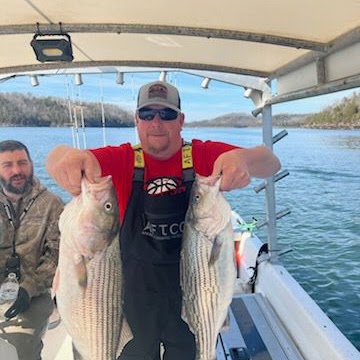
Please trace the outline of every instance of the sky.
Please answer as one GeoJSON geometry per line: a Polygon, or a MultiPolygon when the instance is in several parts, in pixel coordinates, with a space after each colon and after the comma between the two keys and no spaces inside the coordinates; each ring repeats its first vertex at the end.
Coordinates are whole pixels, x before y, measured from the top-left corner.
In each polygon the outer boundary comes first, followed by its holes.
{"type": "MultiPolygon", "coordinates": [[[[137,93],[140,86],[148,82],[157,80],[160,73],[150,73],[124,74],[124,85],[116,84],[116,74],[83,74],[83,83],[80,87],[74,84],[74,79],[72,75],[43,76],[39,77],[39,86],[33,87],[28,76],[21,76],[0,82],[0,92],[14,92],[29,93],[36,96],[53,96],[65,98],[77,103],[85,101],[91,101],[115,104],[133,113],[136,106],[137,93]]],[[[253,103],[244,97],[244,88],[212,80],[207,90],[200,87],[202,78],[182,73],[167,73],[167,81],[179,88],[181,98],[182,110],[185,114],[186,121],[194,121],[210,119],[229,113],[237,112],[250,113],[254,108],[253,103]]],[[[338,102],[344,97],[360,91],[358,88],[290,102],[283,104],[273,105],[273,114],[286,113],[300,114],[318,112],[325,108],[338,102]]]]}

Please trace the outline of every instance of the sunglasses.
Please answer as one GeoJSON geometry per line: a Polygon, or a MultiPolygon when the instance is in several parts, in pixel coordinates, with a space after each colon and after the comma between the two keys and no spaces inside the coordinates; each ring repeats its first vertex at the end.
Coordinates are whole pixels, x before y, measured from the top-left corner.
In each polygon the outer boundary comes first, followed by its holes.
{"type": "Polygon", "coordinates": [[[153,120],[158,113],[161,120],[168,121],[174,120],[178,117],[179,113],[179,112],[170,108],[156,109],[146,108],[142,108],[138,110],[138,115],[140,119],[145,121],[149,121],[153,120]]]}

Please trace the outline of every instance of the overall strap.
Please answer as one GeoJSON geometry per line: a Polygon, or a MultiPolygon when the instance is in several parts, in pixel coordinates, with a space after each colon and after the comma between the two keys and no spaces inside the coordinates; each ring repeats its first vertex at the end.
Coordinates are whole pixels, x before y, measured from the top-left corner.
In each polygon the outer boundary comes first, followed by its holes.
{"type": "Polygon", "coordinates": [[[182,161],[183,177],[183,181],[185,182],[194,181],[195,177],[195,174],[193,166],[192,149],[192,144],[188,142],[184,142],[182,148],[182,161]]]}
{"type": "MultiPolygon", "coordinates": [[[[195,177],[193,166],[192,151],[192,144],[189,142],[184,142],[182,148],[182,166],[183,172],[184,182],[193,181],[195,177]]],[[[143,181],[144,175],[144,170],[145,164],[143,151],[140,144],[138,144],[133,146],[134,154],[134,170],[133,181],[143,181]]]]}
{"type": "Polygon", "coordinates": [[[133,181],[143,181],[144,177],[144,166],[145,168],[144,156],[143,151],[140,144],[138,144],[133,146],[134,154],[134,168],[133,181]]]}

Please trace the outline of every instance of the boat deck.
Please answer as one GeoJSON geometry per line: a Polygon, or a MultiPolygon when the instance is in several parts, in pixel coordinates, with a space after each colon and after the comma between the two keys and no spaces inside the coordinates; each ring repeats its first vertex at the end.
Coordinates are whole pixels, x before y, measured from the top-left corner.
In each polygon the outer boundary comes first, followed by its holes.
{"type": "MultiPolygon", "coordinates": [[[[230,329],[223,332],[219,338],[217,349],[217,360],[299,360],[305,360],[303,358],[287,334],[284,328],[266,300],[261,294],[242,294],[234,298],[231,305],[230,318],[230,329]]],[[[71,339],[67,334],[61,322],[55,329],[48,330],[44,340],[43,360],[73,360],[71,339]]]]}
{"type": "Polygon", "coordinates": [[[72,342],[70,337],[67,333],[61,321],[60,324],[55,328],[48,330],[43,340],[44,346],[42,353],[42,360],[73,360],[72,347],[72,342]]]}
{"type": "Polygon", "coordinates": [[[221,334],[221,342],[218,347],[218,360],[224,360],[228,359],[237,360],[304,360],[304,359],[296,347],[278,318],[266,300],[262,295],[258,294],[244,294],[234,298],[231,305],[230,318],[230,329],[221,334]]]}

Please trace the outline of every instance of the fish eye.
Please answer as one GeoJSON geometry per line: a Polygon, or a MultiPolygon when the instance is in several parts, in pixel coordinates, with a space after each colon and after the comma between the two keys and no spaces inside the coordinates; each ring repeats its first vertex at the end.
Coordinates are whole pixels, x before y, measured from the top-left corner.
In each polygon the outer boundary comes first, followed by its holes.
{"type": "Polygon", "coordinates": [[[108,211],[112,210],[113,206],[111,202],[107,202],[104,204],[104,208],[107,212],[108,211]]]}

